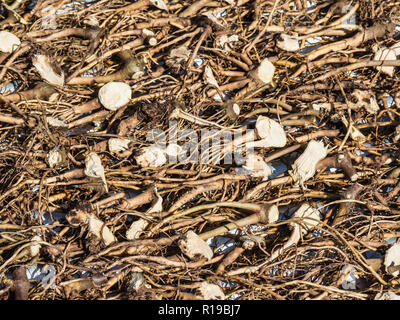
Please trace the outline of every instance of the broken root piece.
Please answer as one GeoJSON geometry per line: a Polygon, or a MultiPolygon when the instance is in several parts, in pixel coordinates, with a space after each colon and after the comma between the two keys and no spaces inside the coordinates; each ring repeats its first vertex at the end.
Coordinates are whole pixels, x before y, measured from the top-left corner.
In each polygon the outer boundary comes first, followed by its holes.
{"type": "Polygon", "coordinates": [[[204,240],[203,240],[196,234],[192,231],[188,231],[178,243],[183,253],[191,259],[196,260],[200,257],[201,258],[205,258],[209,260],[213,257],[213,253],[211,249],[204,240]]]}
{"type": "Polygon", "coordinates": [[[273,252],[267,261],[272,261],[274,260],[285,251],[292,246],[297,244],[303,236],[309,232],[319,224],[320,220],[320,215],[318,210],[313,208],[307,203],[303,203],[298,210],[294,213],[293,217],[296,221],[289,224],[292,229],[291,235],[287,242],[279,249],[273,252]]]}
{"type": "Polygon", "coordinates": [[[121,82],[110,82],[105,85],[100,89],[98,94],[99,100],[104,107],[108,110],[114,111],[126,105],[130,102],[132,91],[129,85],[125,83],[121,82]]]}
{"type": "Polygon", "coordinates": [[[264,84],[268,84],[271,83],[275,72],[275,67],[266,57],[260,64],[257,68],[249,72],[249,77],[253,79],[258,83],[264,84]]]}
{"type": "Polygon", "coordinates": [[[317,163],[321,160],[325,158],[327,154],[327,150],[322,141],[311,140],[308,144],[306,149],[294,163],[293,166],[292,176],[295,182],[297,182],[303,185],[305,181],[309,179],[314,176],[316,169],[317,163]]]}

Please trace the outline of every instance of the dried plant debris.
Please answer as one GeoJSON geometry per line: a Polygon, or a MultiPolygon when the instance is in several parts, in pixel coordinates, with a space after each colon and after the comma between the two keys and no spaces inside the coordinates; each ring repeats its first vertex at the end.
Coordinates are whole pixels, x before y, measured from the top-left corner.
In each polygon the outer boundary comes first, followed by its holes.
{"type": "MultiPolygon", "coordinates": [[[[210,85],[220,90],[220,88],[211,68],[208,64],[205,68],[204,74],[205,82],[210,85]]],[[[214,99],[218,100],[221,100],[221,96],[220,98],[219,95],[214,99]]]]}
{"type": "MultiPolygon", "coordinates": [[[[242,246],[244,249],[249,250],[253,249],[256,245],[260,245],[264,244],[265,241],[264,238],[263,238],[259,236],[244,236],[240,239],[242,242],[242,246]]],[[[270,219],[269,223],[273,223],[277,221],[278,219],[279,212],[276,210],[277,213],[276,216],[271,216],[269,217],[270,219]]],[[[273,212],[275,212],[275,210],[270,210],[273,212]]]]}
{"type": "Polygon", "coordinates": [[[67,125],[64,121],[51,117],[46,117],[46,120],[49,125],[55,127],[62,127],[66,128],[68,127],[68,123],[67,125]]]}
{"type": "Polygon", "coordinates": [[[395,294],[394,292],[389,291],[387,292],[386,292],[379,294],[377,294],[376,298],[375,296],[375,300],[400,300],[400,295],[395,294]]]}
{"type": "Polygon", "coordinates": [[[131,90],[130,86],[125,83],[121,82],[110,82],[103,86],[99,91],[98,96],[101,103],[106,109],[114,111],[124,106],[130,102],[131,96],[131,90]]]}
{"type": "Polygon", "coordinates": [[[102,241],[107,246],[117,241],[117,240],[108,226],[94,214],[89,211],[87,206],[82,206],[71,212],[66,217],[69,223],[74,226],[87,226],[89,233],[93,235],[98,239],[102,241]]]}
{"type": "MultiPolygon", "coordinates": [[[[398,59],[396,57],[400,55],[400,43],[396,43],[389,48],[383,47],[376,49],[374,60],[388,61],[391,60],[393,61],[398,59]]],[[[377,69],[378,70],[392,77],[394,74],[394,70],[395,70],[394,66],[378,66],[377,69]]]]}
{"type": "Polygon", "coordinates": [[[140,166],[145,168],[148,167],[159,167],[164,165],[167,161],[166,154],[166,150],[161,148],[162,147],[154,146],[150,146],[140,150],[140,154],[136,157],[136,161],[140,166]]]}
{"type": "Polygon", "coordinates": [[[103,182],[106,189],[106,192],[108,192],[107,182],[106,181],[104,168],[102,164],[102,162],[100,158],[95,152],[90,152],[85,159],[85,174],[90,177],[96,178],[100,178],[103,182]]]}
{"type": "Polygon", "coordinates": [[[267,59],[263,59],[257,68],[250,73],[250,76],[256,81],[263,84],[270,84],[273,79],[275,71],[275,67],[272,62],[267,59]]]}
{"type": "Polygon", "coordinates": [[[257,134],[261,140],[254,143],[255,146],[266,147],[284,147],[287,141],[286,134],[282,126],[277,122],[264,116],[258,116],[256,124],[256,130],[257,134]]]}
{"type": "Polygon", "coordinates": [[[300,156],[293,164],[293,177],[295,181],[303,185],[305,181],[309,179],[314,176],[316,170],[316,166],[319,161],[323,159],[327,156],[327,149],[322,141],[311,140],[308,144],[304,152],[300,156]]]}
{"type": "Polygon", "coordinates": [[[59,300],[225,299],[230,300],[397,300],[399,295],[400,155],[400,41],[400,7],[395,0],[286,1],[230,0],[46,1],[5,0],[0,7],[0,299],[59,300]]]}
{"type": "Polygon", "coordinates": [[[15,51],[20,45],[21,43],[19,38],[15,35],[14,34],[7,31],[0,31],[0,51],[7,53],[11,53],[15,51]]]}
{"type": "Polygon", "coordinates": [[[397,243],[393,245],[387,250],[385,257],[384,262],[386,272],[391,275],[396,277],[399,276],[400,272],[400,244],[398,243],[397,243]]]}
{"type": "Polygon", "coordinates": [[[343,123],[349,131],[350,135],[350,136],[353,140],[358,142],[358,143],[362,144],[367,141],[367,137],[358,129],[354,126],[349,124],[348,120],[344,117],[341,118],[341,119],[343,123]]]}
{"type": "Polygon", "coordinates": [[[267,180],[268,178],[272,173],[272,169],[264,160],[260,155],[255,154],[251,154],[246,157],[246,161],[243,167],[245,170],[249,171],[249,174],[253,177],[260,177],[264,179],[262,180],[267,180]]]}
{"type": "Polygon", "coordinates": [[[26,268],[24,267],[19,267],[13,272],[14,278],[13,285],[13,289],[15,293],[15,300],[28,300],[29,281],[28,281],[26,273],[26,268]]]}
{"type": "Polygon", "coordinates": [[[287,249],[296,244],[302,239],[302,237],[319,224],[320,220],[320,216],[319,211],[310,206],[308,203],[303,203],[300,207],[294,214],[293,217],[296,220],[290,224],[292,231],[291,235],[287,242],[279,249],[274,252],[268,260],[274,260],[287,249]]]}
{"type": "Polygon", "coordinates": [[[222,289],[217,285],[205,282],[202,282],[199,286],[198,290],[201,295],[202,299],[207,300],[225,300],[225,296],[222,289]]]}
{"type": "Polygon", "coordinates": [[[197,259],[198,257],[203,258],[211,259],[213,257],[213,253],[211,249],[204,240],[203,240],[196,234],[192,231],[188,231],[179,242],[179,247],[181,248],[182,252],[186,254],[189,258],[193,259],[197,259]]]}
{"type": "Polygon", "coordinates": [[[279,35],[279,39],[277,42],[277,47],[278,47],[283,50],[291,52],[295,52],[299,50],[300,49],[299,42],[297,38],[297,36],[292,36],[285,34],[281,34],[279,35]]]}
{"type": "Polygon", "coordinates": [[[342,281],[341,285],[343,289],[348,290],[356,290],[357,288],[357,281],[359,280],[359,276],[357,275],[355,267],[352,265],[348,265],[344,266],[341,272],[341,277],[342,281]]]}
{"type": "Polygon", "coordinates": [[[152,218],[151,214],[156,213],[162,212],[163,210],[163,198],[158,194],[157,189],[154,190],[155,198],[156,198],[150,209],[145,213],[148,217],[147,219],[141,218],[132,223],[126,233],[126,238],[129,240],[139,239],[142,234],[146,228],[149,224],[149,219],[152,218]]]}
{"type": "Polygon", "coordinates": [[[377,103],[375,95],[369,91],[365,91],[356,89],[352,94],[352,98],[353,97],[355,101],[352,105],[352,109],[359,110],[357,109],[363,108],[369,112],[369,113],[373,114],[379,111],[380,109],[378,103],[377,103]]]}
{"type": "Polygon", "coordinates": [[[65,79],[64,73],[58,66],[54,60],[49,57],[45,55],[35,55],[32,62],[38,72],[42,78],[48,82],[53,85],[59,86],[63,87],[65,79]]]}
{"type": "Polygon", "coordinates": [[[235,42],[239,41],[239,39],[238,35],[234,34],[230,35],[226,34],[222,34],[222,35],[217,36],[215,42],[216,40],[216,45],[217,47],[222,49],[227,52],[229,52],[234,44],[235,44],[235,42]]]}
{"type": "Polygon", "coordinates": [[[188,60],[190,56],[191,52],[187,47],[183,46],[182,46],[171,50],[170,54],[166,57],[166,61],[165,62],[168,67],[172,69],[170,70],[175,73],[179,73],[179,72],[183,67],[184,69],[184,65],[188,60]]]}
{"type": "Polygon", "coordinates": [[[165,1],[163,0],[150,0],[150,4],[151,3],[156,7],[163,10],[168,11],[168,7],[165,1]]]}
{"type": "MultiPolygon", "coordinates": [[[[29,248],[29,252],[32,258],[36,256],[40,253],[40,249],[41,247],[40,243],[38,243],[31,245],[29,248]]],[[[41,236],[37,235],[32,237],[32,241],[37,242],[43,241],[42,240],[41,236]]]]}
{"type": "Polygon", "coordinates": [[[93,215],[88,216],[88,222],[89,232],[96,236],[98,238],[102,240],[106,246],[107,246],[116,241],[115,237],[111,231],[105,224],[105,223],[93,215]]]}
{"type": "Polygon", "coordinates": [[[47,160],[50,167],[51,168],[56,168],[60,166],[65,164],[67,159],[66,151],[63,149],[58,148],[60,147],[56,147],[49,151],[49,152],[47,156],[47,160]]]}
{"type": "Polygon", "coordinates": [[[111,138],[110,138],[108,142],[109,150],[111,153],[116,154],[123,152],[129,149],[129,145],[131,141],[132,140],[127,139],[111,138]]]}
{"type": "Polygon", "coordinates": [[[146,219],[140,218],[137,221],[133,222],[129,228],[126,233],[126,238],[129,240],[139,239],[139,238],[145,229],[149,224],[149,223],[146,219]]]}

